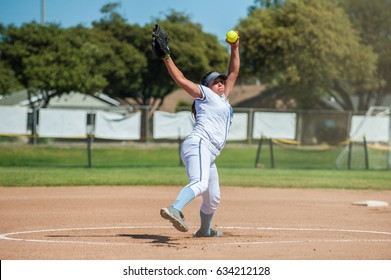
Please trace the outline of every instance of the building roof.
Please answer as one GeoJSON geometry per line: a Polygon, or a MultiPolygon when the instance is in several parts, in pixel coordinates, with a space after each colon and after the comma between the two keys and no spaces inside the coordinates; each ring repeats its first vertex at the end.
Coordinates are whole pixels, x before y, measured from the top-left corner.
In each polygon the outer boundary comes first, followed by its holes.
{"type": "MultiPolygon", "coordinates": [[[[107,108],[115,106],[121,106],[120,102],[112,98],[105,94],[101,93],[96,93],[92,95],[83,94],[78,92],[72,92],[68,94],[63,94],[60,96],[56,96],[52,97],[49,103],[48,108],[68,107],[77,108],[107,108]]],[[[0,106],[28,106],[29,102],[27,92],[27,90],[22,90],[13,93],[9,95],[0,95],[0,106]]],[[[39,97],[34,97],[33,101],[39,100],[39,97]]]]}

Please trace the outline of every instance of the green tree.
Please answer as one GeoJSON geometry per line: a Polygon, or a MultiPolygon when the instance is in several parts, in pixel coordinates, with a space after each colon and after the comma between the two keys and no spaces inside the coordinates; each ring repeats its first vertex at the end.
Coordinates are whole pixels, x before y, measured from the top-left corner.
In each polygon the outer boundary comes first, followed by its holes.
{"type": "Polygon", "coordinates": [[[85,41],[83,37],[78,35],[83,32],[88,33],[88,30],[61,29],[52,40],[50,46],[45,49],[40,53],[30,56],[25,59],[25,68],[24,73],[29,79],[27,86],[28,89],[39,93],[43,96],[42,105],[45,108],[49,103],[51,98],[58,95],[67,94],[73,91],[90,94],[101,91],[107,82],[103,75],[98,70],[99,58],[103,56],[102,51],[98,46],[93,44],[90,40],[85,41]]]}
{"type": "MultiPolygon", "coordinates": [[[[134,100],[140,105],[148,105],[153,108],[148,116],[144,110],[142,120],[144,122],[149,120],[154,110],[159,108],[163,104],[165,97],[173,91],[176,86],[174,82],[166,70],[163,62],[154,57],[151,48],[151,35],[154,24],[148,24],[142,27],[138,25],[131,25],[126,23],[126,19],[122,18],[116,11],[119,6],[118,2],[111,5],[106,5],[101,10],[105,15],[99,22],[93,22],[93,28],[109,33],[120,42],[128,46],[129,50],[134,48],[144,57],[143,63],[129,63],[125,66],[131,69],[137,69],[137,73],[141,75],[140,80],[131,79],[121,76],[116,76],[120,79],[114,80],[113,77],[108,77],[109,84],[104,90],[109,94],[120,98],[126,102],[130,99],[134,100]],[[122,83],[121,87],[117,86],[122,83]]],[[[217,37],[203,32],[201,25],[197,24],[191,22],[188,16],[172,11],[163,19],[156,19],[155,22],[163,26],[170,38],[170,47],[172,51],[172,55],[181,69],[188,78],[198,82],[203,74],[211,69],[215,69],[219,71],[224,71],[228,61],[228,55],[227,51],[218,41],[217,37]]],[[[141,131],[143,139],[146,135],[146,131],[141,131]]],[[[129,58],[136,57],[128,51],[129,58]]]]}
{"type": "Polygon", "coordinates": [[[387,94],[391,94],[391,16],[391,0],[377,0],[373,1],[361,0],[340,0],[344,8],[347,12],[354,26],[359,32],[364,44],[371,46],[379,57],[377,67],[378,79],[384,81],[384,86],[375,92],[374,91],[375,105],[381,105],[384,97],[387,94]]]}
{"type": "Polygon", "coordinates": [[[28,66],[28,60],[32,57],[42,54],[47,47],[50,46],[53,39],[58,33],[60,29],[58,25],[50,25],[44,27],[34,22],[22,25],[21,28],[11,25],[4,29],[1,44],[1,58],[9,64],[14,72],[16,77],[22,86],[27,89],[30,101],[35,89],[30,87],[31,84],[35,77],[31,77],[26,70],[28,66]]]}
{"type": "MultiPolygon", "coordinates": [[[[103,91],[113,97],[125,100],[131,98],[141,105],[161,105],[167,95],[173,91],[175,84],[165,70],[162,62],[153,57],[151,50],[151,33],[153,25],[149,24],[143,27],[127,24],[125,19],[116,11],[120,3],[109,3],[102,7],[101,11],[105,16],[98,22],[93,22],[93,28],[89,29],[82,26],[64,29],[55,24],[48,24],[44,26],[33,22],[23,25],[19,28],[11,25],[5,28],[1,26],[2,37],[0,42],[1,58],[4,62],[1,66],[4,73],[6,64],[11,66],[13,72],[7,71],[7,75],[14,75],[23,87],[27,89],[31,101],[33,95],[42,96],[41,106],[47,106],[51,97],[76,91],[88,94],[92,94],[98,91],[103,91]]],[[[211,69],[224,71],[228,60],[227,50],[218,42],[217,37],[203,32],[201,25],[192,23],[187,15],[173,11],[165,18],[155,20],[169,32],[171,40],[170,46],[173,51],[173,56],[189,78],[198,81],[201,75],[211,69]]]]}
{"type": "Polygon", "coordinates": [[[19,89],[17,88],[21,86],[20,85],[11,66],[8,62],[4,60],[2,53],[3,53],[2,48],[2,43],[5,33],[6,29],[5,28],[1,23],[0,25],[0,95],[10,94],[12,90],[19,89]]]}
{"type": "Polygon", "coordinates": [[[129,97],[129,92],[137,92],[142,83],[142,74],[146,67],[146,60],[142,53],[132,45],[118,39],[110,32],[106,30],[100,30],[94,27],[91,31],[93,35],[92,41],[106,51],[98,67],[99,72],[103,74],[107,82],[103,89],[104,92],[114,98],[123,99],[129,97]]]}
{"type": "MultiPolygon", "coordinates": [[[[220,44],[216,36],[203,32],[202,26],[191,22],[188,16],[173,11],[164,19],[155,21],[164,28],[169,35],[170,43],[171,55],[186,77],[196,82],[200,81],[202,75],[212,69],[223,72],[227,72],[228,53],[224,46],[220,44]]],[[[144,27],[144,33],[142,45],[140,47],[144,49],[144,53],[148,60],[148,70],[144,76],[144,89],[146,95],[160,99],[160,104],[163,103],[165,96],[172,92],[176,85],[166,70],[163,62],[154,57],[151,50],[151,35],[153,24],[144,27]]]]}
{"type": "Polygon", "coordinates": [[[0,61],[0,95],[4,95],[9,94],[14,90],[15,90],[21,87],[21,86],[15,75],[14,71],[12,69],[8,64],[8,63],[4,61],[0,61]]]}
{"type": "Polygon", "coordinates": [[[137,97],[143,84],[143,74],[147,69],[147,61],[143,53],[137,48],[133,42],[126,38],[131,35],[138,38],[142,34],[137,31],[141,28],[137,25],[130,25],[126,23],[126,19],[116,12],[121,3],[110,3],[102,6],[101,11],[104,15],[102,19],[98,22],[93,22],[93,32],[105,35],[99,39],[103,43],[109,45],[113,52],[113,56],[109,59],[105,69],[105,76],[108,82],[107,86],[104,88],[104,92],[115,98],[120,98],[124,103],[130,97],[137,101],[139,104],[144,105],[137,97]],[[111,38],[106,41],[105,38],[111,38]]]}
{"type": "Polygon", "coordinates": [[[238,28],[241,34],[243,67],[244,73],[257,75],[263,82],[288,94],[296,99],[300,108],[323,107],[322,97],[333,97],[336,102],[346,110],[355,110],[350,96],[358,92],[368,92],[379,85],[379,81],[375,78],[377,57],[371,49],[361,44],[359,37],[353,28],[345,12],[330,0],[298,0],[296,1],[286,1],[283,5],[270,9],[256,9],[246,18],[240,21],[238,28]]]}
{"type": "Polygon", "coordinates": [[[33,22],[23,25],[19,28],[10,25],[4,34],[1,44],[1,51],[2,59],[11,65],[17,79],[27,90],[31,106],[33,106],[32,97],[36,96],[41,98],[38,106],[45,107],[49,104],[51,98],[57,95],[66,94],[72,91],[79,91],[83,93],[91,94],[102,89],[108,83],[99,71],[97,65],[99,57],[103,51],[89,41],[88,30],[80,27],[75,29],[62,29],[58,25],[50,24],[43,26],[33,22]]]}
{"type": "Polygon", "coordinates": [[[284,0],[254,0],[254,5],[249,7],[249,11],[250,13],[258,8],[268,8],[277,7],[284,3],[286,1],[284,0]]]}
{"type": "MultiPolygon", "coordinates": [[[[113,4],[104,6],[101,10],[105,15],[100,21],[93,23],[94,28],[111,33],[117,40],[137,49],[147,61],[142,70],[136,71],[141,74],[141,83],[135,89],[133,81],[128,79],[124,85],[120,90],[112,90],[116,83],[112,83],[110,79],[106,91],[114,93],[124,99],[131,98],[141,105],[149,105],[159,107],[164,102],[164,98],[175,89],[175,84],[165,69],[164,64],[153,56],[151,49],[151,36],[153,24],[149,24],[143,27],[136,25],[130,25],[126,23],[126,19],[120,17],[116,10],[119,6],[118,2],[113,4]]],[[[168,33],[171,41],[170,46],[172,51],[172,55],[187,77],[198,81],[203,73],[207,72],[211,67],[221,71],[226,67],[228,56],[226,49],[219,43],[217,37],[203,32],[202,27],[198,24],[192,23],[187,15],[172,11],[163,19],[156,19],[156,23],[160,23],[168,33]]],[[[126,67],[133,67],[135,64],[130,64],[126,67]]]]}

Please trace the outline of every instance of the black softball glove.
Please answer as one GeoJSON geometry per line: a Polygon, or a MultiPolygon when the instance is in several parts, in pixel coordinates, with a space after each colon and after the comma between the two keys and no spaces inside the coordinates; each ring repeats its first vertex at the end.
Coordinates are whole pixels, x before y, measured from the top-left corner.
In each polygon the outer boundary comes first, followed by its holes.
{"type": "Polygon", "coordinates": [[[169,40],[167,35],[161,27],[160,27],[157,23],[153,29],[152,36],[152,51],[155,56],[160,59],[168,58],[170,54],[170,50],[168,44],[169,40]]]}

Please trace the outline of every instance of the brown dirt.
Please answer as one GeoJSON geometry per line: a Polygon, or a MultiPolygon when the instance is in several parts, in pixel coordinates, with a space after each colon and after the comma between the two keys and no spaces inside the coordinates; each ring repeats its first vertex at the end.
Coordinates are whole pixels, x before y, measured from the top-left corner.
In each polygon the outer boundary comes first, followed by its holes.
{"type": "Polygon", "coordinates": [[[221,204],[215,216],[214,225],[225,232],[225,236],[220,238],[193,238],[192,233],[198,228],[200,197],[190,203],[185,209],[184,213],[190,229],[189,233],[181,233],[175,230],[168,221],[162,219],[159,214],[160,208],[168,205],[176,196],[181,187],[18,187],[12,188],[0,187],[0,259],[37,259],[41,260],[54,259],[147,259],[151,260],[176,259],[268,259],[272,260],[329,259],[360,259],[391,260],[391,207],[377,208],[353,206],[352,202],[364,200],[374,200],[391,201],[391,191],[313,190],[223,187],[221,204]]]}

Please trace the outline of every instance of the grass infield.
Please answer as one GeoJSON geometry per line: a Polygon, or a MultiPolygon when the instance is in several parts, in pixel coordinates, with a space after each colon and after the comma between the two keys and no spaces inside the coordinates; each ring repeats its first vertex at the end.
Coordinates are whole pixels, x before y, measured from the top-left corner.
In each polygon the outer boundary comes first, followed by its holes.
{"type": "MultiPolygon", "coordinates": [[[[68,186],[111,185],[122,186],[137,185],[152,186],[156,185],[181,186],[187,183],[186,169],[179,165],[179,152],[177,146],[140,145],[136,146],[93,146],[91,155],[92,167],[88,169],[87,151],[85,146],[81,145],[55,146],[41,145],[32,146],[1,144],[0,149],[0,186],[68,186]]],[[[294,188],[321,188],[391,190],[391,172],[387,170],[337,170],[334,164],[339,151],[335,150],[327,151],[292,151],[276,147],[274,151],[276,168],[272,169],[270,165],[269,150],[261,152],[261,162],[264,168],[254,168],[257,146],[242,146],[228,145],[217,161],[221,186],[228,186],[294,188]]]]}

